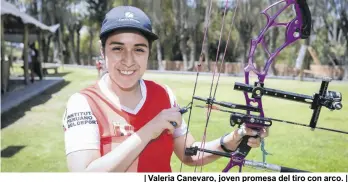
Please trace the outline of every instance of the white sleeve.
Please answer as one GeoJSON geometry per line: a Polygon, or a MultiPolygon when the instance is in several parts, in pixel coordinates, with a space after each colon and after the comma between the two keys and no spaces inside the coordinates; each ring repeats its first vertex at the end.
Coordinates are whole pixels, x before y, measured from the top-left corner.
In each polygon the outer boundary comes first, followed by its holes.
{"type": "MultiPolygon", "coordinates": [[[[187,131],[187,125],[183,117],[182,122],[182,123],[180,127],[175,129],[173,135],[174,138],[178,138],[177,137],[185,135],[187,131]]],[[[170,99],[171,106],[174,107],[179,105],[176,100],[176,98],[172,90],[171,90],[169,86],[165,85],[166,89],[170,99]]]]}
{"type": "Polygon", "coordinates": [[[63,120],[63,124],[65,144],[65,149],[66,155],[72,152],[81,150],[94,149],[100,149],[100,137],[98,124],[96,119],[92,112],[87,100],[83,95],[79,93],[75,93],[69,98],[64,115],[63,120]]]}

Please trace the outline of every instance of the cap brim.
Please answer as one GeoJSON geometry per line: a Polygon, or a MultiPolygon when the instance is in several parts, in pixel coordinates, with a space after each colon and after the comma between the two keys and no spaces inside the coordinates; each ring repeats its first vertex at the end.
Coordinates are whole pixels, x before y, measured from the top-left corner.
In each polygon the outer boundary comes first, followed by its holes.
{"type": "Polygon", "coordinates": [[[106,27],[101,31],[100,36],[100,38],[107,34],[117,30],[128,29],[133,29],[137,30],[143,34],[146,37],[150,40],[153,41],[158,39],[158,36],[152,32],[145,29],[141,27],[137,26],[133,24],[126,24],[118,25],[115,23],[111,24],[110,22],[110,25],[103,25],[106,27]]]}

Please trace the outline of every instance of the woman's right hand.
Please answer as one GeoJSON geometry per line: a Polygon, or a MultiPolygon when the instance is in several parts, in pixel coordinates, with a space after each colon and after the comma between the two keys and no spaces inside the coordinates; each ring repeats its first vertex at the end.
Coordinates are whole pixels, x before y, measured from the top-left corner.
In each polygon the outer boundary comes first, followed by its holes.
{"type": "Polygon", "coordinates": [[[147,124],[149,131],[152,137],[152,139],[154,139],[161,135],[162,132],[167,129],[168,130],[169,130],[170,135],[171,133],[172,135],[176,127],[180,127],[181,125],[182,120],[182,116],[180,112],[179,113],[180,108],[178,107],[174,107],[172,108],[163,110],[148,123],[147,124]],[[175,128],[170,122],[174,122],[177,124],[175,128]]]}

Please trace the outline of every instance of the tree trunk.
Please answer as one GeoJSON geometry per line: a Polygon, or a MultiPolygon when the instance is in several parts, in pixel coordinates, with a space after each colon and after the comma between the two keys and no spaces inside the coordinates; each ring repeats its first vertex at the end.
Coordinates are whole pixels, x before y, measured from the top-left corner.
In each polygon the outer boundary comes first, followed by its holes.
{"type": "Polygon", "coordinates": [[[194,63],[196,59],[196,36],[195,32],[196,29],[192,30],[191,29],[190,36],[190,40],[191,40],[189,45],[190,47],[190,61],[187,69],[190,71],[192,71],[194,67],[194,63]]]}
{"type": "Polygon", "coordinates": [[[186,71],[187,71],[187,66],[188,58],[186,48],[185,36],[183,35],[181,35],[180,38],[180,50],[182,54],[183,62],[183,70],[186,71]]]}
{"type": "Polygon", "coordinates": [[[139,7],[140,7],[140,5],[139,0],[132,0],[132,6],[139,7]]]}
{"type": "Polygon", "coordinates": [[[186,17],[187,11],[185,5],[185,1],[180,1],[180,11],[179,15],[180,19],[180,41],[179,46],[180,44],[180,50],[182,54],[183,58],[183,70],[186,71],[187,71],[188,67],[188,63],[187,46],[187,39],[186,22],[186,17]]]}
{"type": "Polygon", "coordinates": [[[204,67],[208,69],[209,72],[210,70],[210,66],[209,61],[210,63],[209,50],[209,35],[208,37],[209,33],[209,19],[210,19],[209,15],[209,11],[210,7],[208,6],[210,6],[208,2],[207,2],[205,10],[204,27],[207,27],[206,31],[206,35],[202,35],[205,36],[205,42],[204,40],[202,47],[203,45],[203,52],[205,60],[204,64],[206,65],[204,67]]]}
{"type": "MultiPolygon", "coordinates": [[[[160,36],[158,40],[156,40],[156,46],[157,58],[158,70],[162,70],[160,71],[164,70],[164,68],[162,62],[163,58],[162,53],[161,49],[162,50],[161,42],[161,38],[160,36]]],[[[157,27],[155,27],[154,26],[153,31],[156,35],[156,32],[158,35],[159,31],[157,31],[157,27]]]]}
{"type": "Polygon", "coordinates": [[[43,62],[50,62],[48,61],[49,59],[50,44],[51,42],[52,36],[46,35],[43,36],[42,44],[43,48],[42,46],[43,50],[42,48],[43,57],[42,55],[43,62]]]}
{"type": "Polygon", "coordinates": [[[174,24],[176,32],[179,32],[180,30],[181,19],[180,16],[180,3],[179,5],[178,0],[172,0],[172,8],[174,15],[174,24]]]}
{"type": "MultiPolygon", "coordinates": [[[[277,47],[277,40],[279,33],[279,29],[276,27],[272,29],[270,33],[270,41],[271,45],[269,47],[270,49],[269,50],[270,52],[274,52],[277,47]]],[[[276,69],[276,60],[273,60],[273,63],[271,65],[271,69],[274,75],[276,76],[278,75],[278,71],[276,69]]],[[[273,8],[270,9],[272,16],[275,12],[274,8],[273,8]]],[[[270,4],[272,4],[276,1],[272,0],[269,0],[268,3],[270,4]]]]}
{"type": "Polygon", "coordinates": [[[342,76],[346,79],[348,79],[348,37],[347,35],[346,41],[346,45],[345,56],[343,57],[345,60],[343,64],[344,68],[344,72],[345,76],[342,76]]]}
{"type": "Polygon", "coordinates": [[[185,32],[186,34],[185,27],[185,8],[184,1],[180,0],[181,1],[176,0],[172,0],[172,4],[174,13],[175,20],[174,18],[175,28],[176,32],[179,32],[179,48],[183,58],[183,62],[184,70],[187,70],[187,62],[188,60],[186,48],[186,37],[185,32]]]}
{"type": "Polygon", "coordinates": [[[66,36],[64,39],[64,42],[66,50],[65,52],[66,56],[65,58],[66,60],[65,62],[68,64],[76,64],[75,52],[73,48],[71,47],[73,47],[72,43],[70,36],[66,36]]]}
{"type": "Polygon", "coordinates": [[[89,27],[89,44],[88,59],[89,65],[95,65],[95,64],[92,59],[93,51],[93,46],[94,32],[94,30],[95,32],[94,27],[89,27]]]}
{"type": "Polygon", "coordinates": [[[309,38],[305,40],[305,44],[301,46],[301,48],[300,52],[296,61],[296,68],[300,68],[300,81],[303,81],[304,77],[304,70],[307,66],[308,61],[308,57],[306,53],[307,53],[307,49],[310,43],[309,38]]]}
{"type": "Polygon", "coordinates": [[[80,31],[82,27],[82,23],[78,23],[76,26],[77,41],[76,42],[77,46],[76,44],[76,58],[77,62],[80,66],[81,62],[80,55],[80,31]]]}
{"type": "MultiPolygon", "coordinates": [[[[53,36],[52,34],[53,41],[52,39],[53,43],[53,58],[51,58],[52,62],[58,62],[58,60],[61,61],[60,54],[61,56],[61,51],[59,35],[60,29],[58,29],[56,33],[53,36]]],[[[49,16],[50,24],[52,25],[56,24],[55,19],[56,21],[55,16],[56,16],[54,12],[54,15],[49,16]]],[[[54,10],[55,8],[56,10],[55,5],[52,5],[54,6],[54,10]]],[[[53,4],[55,4],[54,2],[53,4]]],[[[48,13],[47,11],[46,13],[48,13]]]]}
{"type": "Polygon", "coordinates": [[[28,35],[29,29],[27,24],[24,24],[24,31],[23,40],[24,38],[23,42],[24,46],[23,51],[24,63],[23,67],[24,65],[24,84],[26,84],[26,86],[29,82],[29,73],[28,69],[29,71],[28,56],[28,35]]]}
{"type": "Polygon", "coordinates": [[[66,43],[69,44],[70,49],[68,49],[70,55],[71,61],[72,59],[73,64],[77,64],[80,65],[80,64],[79,60],[76,60],[75,47],[75,36],[74,25],[70,25],[68,26],[69,32],[70,32],[69,37],[66,43]]]}
{"type": "MultiPolygon", "coordinates": [[[[271,31],[271,44],[270,49],[273,53],[276,50],[277,46],[277,40],[279,33],[279,29],[277,28],[273,28],[271,31]]],[[[276,76],[278,75],[278,71],[276,69],[276,60],[273,60],[273,63],[271,64],[271,68],[274,75],[276,76]]]]}

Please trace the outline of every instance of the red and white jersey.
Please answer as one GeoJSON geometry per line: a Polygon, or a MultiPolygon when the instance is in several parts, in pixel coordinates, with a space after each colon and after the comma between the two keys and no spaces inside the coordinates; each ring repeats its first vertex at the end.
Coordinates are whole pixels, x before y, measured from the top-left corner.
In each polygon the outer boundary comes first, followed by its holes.
{"type": "MultiPolygon", "coordinates": [[[[124,140],[138,130],[153,118],[161,111],[171,107],[176,106],[176,99],[171,89],[167,86],[162,86],[154,82],[145,80],[139,80],[142,96],[142,98],[134,110],[121,105],[117,96],[107,87],[106,80],[109,74],[105,74],[96,84],[81,91],[73,95],[69,98],[63,120],[63,125],[65,133],[65,146],[66,154],[80,150],[95,149],[99,150],[102,156],[109,152],[124,140]]],[[[149,143],[127,171],[133,172],[171,172],[170,161],[174,146],[173,139],[186,134],[187,128],[185,121],[182,121],[181,127],[175,129],[173,135],[163,132],[161,136],[149,143]]]]}

